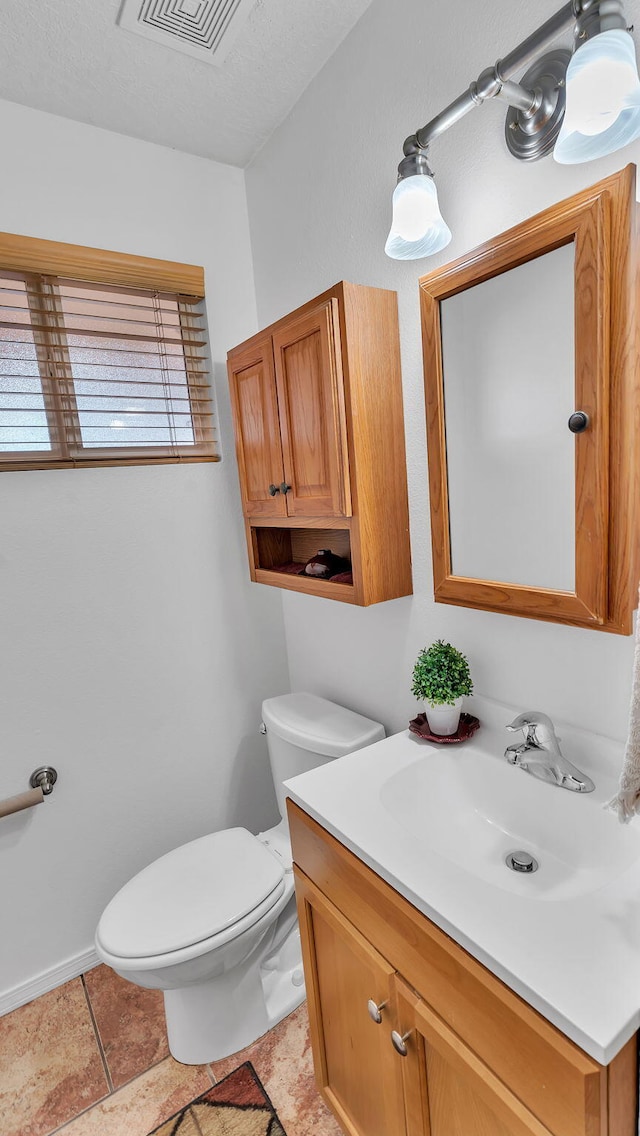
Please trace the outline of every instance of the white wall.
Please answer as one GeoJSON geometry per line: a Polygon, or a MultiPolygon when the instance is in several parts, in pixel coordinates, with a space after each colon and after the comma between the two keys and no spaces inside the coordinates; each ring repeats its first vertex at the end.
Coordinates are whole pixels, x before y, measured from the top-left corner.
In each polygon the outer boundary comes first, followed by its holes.
{"type": "Polygon", "coordinates": [[[261,698],[289,689],[279,592],[249,584],[223,359],[228,348],[256,330],[243,172],[4,102],[0,107],[3,156],[0,184],[0,230],[204,265],[224,460],[219,464],[7,473],[0,475],[0,798],[22,791],[36,765],[53,763],[61,779],[46,804],[0,823],[0,996],[90,947],[97,919],[107,899],[133,872],[170,847],[215,828],[241,822],[254,829],[273,823],[276,813],[263,740],[257,736],[261,698]]]}
{"type": "MultiPolygon", "coordinates": [[[[404,139],[458,95],[479,72],[507,52],[559,7],[558,0],[543,0],[534,6],[521,0],[492,0],[489,5],[453,0],[438,4],[415,0],[375,0],[246,173],[259,321],[263,326],[342,278],[397,290],[399,297],[415,595],[365,610],[294,594],[284,596],[289,665],[294,689],[308,688],[335,698],[400,730],[417,709],[409,692],[411,667],[419,649],[441,635],[469,654],[478,692],[524,707],[535,707],[621,738],[626,732],[632,652],[630,639],[433,603],[417,278],[517,222],[640,157],[640,145],[585,167],[562,168],[549,159],[529,165],[509,157],[503,139],[505,107],[494,104],[475,110],[431,147],[442,209],[455,237],[440,256],[421,262],[394,263],[385,257],[383,247],[390,221],[390,199],[404,139]]],[[[640,4],[635,0],[626,4],[627,20],[640,28],[640,4]]]]}

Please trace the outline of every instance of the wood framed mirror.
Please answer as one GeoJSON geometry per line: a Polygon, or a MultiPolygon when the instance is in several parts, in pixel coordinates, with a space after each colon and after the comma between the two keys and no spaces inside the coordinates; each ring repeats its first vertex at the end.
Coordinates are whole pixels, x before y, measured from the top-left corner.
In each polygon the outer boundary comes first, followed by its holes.
{"type": "Polygon", "coordinates": [[[631,166],[537,215],[420,280],[435,601],[630,634],[640,571],[638,520],[640,409],[635,307],[637,288],[635,166],[631,166]]]}

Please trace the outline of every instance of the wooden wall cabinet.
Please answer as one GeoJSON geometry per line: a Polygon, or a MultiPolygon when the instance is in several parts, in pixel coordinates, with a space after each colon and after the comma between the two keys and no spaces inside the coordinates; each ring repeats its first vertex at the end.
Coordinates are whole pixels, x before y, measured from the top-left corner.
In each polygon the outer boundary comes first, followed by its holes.
{"type": "Polygon", "coordinates": [[[635,167],[631,166],[535,216],[420,280],[435,601],[630,634],[640,571],[640,382],[638,370],[638,278],[635,167]],[[569,418],[575,410],[587,414],[580,433],[569,433],[569,418]],[[567,314],[555,302],[555,288],[564,296],[566,272],[567,314]],[[461,351],[455,341],[470,345],[461,351]]]}
{"type": "Polygon", "coordinates": [[[348,1136],[635,1136],[637,1128],[637,1037],[632,1038],[607,1068],[598,1064],[482,966],[290,801],[289,811],[315,1073],[320,1091],[348,1136]],[[390,1035],[393,1030],[405,1056],[396,1051],[390,1035]],[[380,1022],[369,1015],[378,1006],[380,1022]]]}
{"type": "Polygon", "coordinates": [[[341,283],[229,352],[228,367],[240,483],[252,580],[362,605],[412,594],[402,396],[396,294],[388,291],[341,283]],[[295,573],[318,549],[326,547],[350,561],[351,582],[318,581],[295,573]]]}

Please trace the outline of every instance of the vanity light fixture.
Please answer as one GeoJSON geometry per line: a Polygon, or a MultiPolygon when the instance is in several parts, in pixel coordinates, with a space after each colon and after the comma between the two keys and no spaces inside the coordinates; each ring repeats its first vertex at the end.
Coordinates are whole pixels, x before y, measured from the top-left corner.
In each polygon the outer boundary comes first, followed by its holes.
{"type": "Polygon", "coordinates": [[[448,245],[452,235],[440,212],[436,188],[428,160],[429,145],[476,106],[495,98],[508,104],[504,139],[511,154],[520,160],[535,161],[553,151],[556,161],[565,164],[587,161],[612,153],[640,136],[640,88],[633,41],[626,26],[622,0],[571,0],[493,67],[484,70],[466,91],[403,143],[404,157],[398,168],[398,181],[393,196],[393,220],[384,251],[393,259],[418,259],[435,253],[448,245]],[[556,38],[573,26],[575,40],[574,53],[564,49],[547,50],[556,38]],[[513,81],[511,76],[529,64],[520,82],[513,81]]]}
{"type": "Polygon", "coordinates": [[[637,69],[633,40],[626,28],[613,28],[601,32],[581,45],[571,58],[566,77],[566,108],[563,123],[554,151],[555,160],[563,164],[572,164],[592,160],[614,151],[640,137],[640,82],[637,69]]]}
{"type": "Polygon", "coordinates": [[[385,247],[385,253],[395,259],[415,259],[431,255],[448,245],[452,235],[440,212],[436,187],[426,157],[417,152],[405,157],[399,166],[400,176],[393,194],[393,216],[391,228],[385,247]]]}

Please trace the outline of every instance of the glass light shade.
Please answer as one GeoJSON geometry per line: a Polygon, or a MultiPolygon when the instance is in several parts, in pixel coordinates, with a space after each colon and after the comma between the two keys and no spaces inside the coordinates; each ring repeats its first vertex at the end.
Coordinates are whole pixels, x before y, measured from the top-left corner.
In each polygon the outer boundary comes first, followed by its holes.
{"type": "Polygon", "coordinates": [[[566,110],[561,130],[554,149],[554,159],[562,164],[574,164],[594,159],[616,151],[640,136],[640,87],[633,40],[627,31],[619,29],[602,32],[589,40],[574,53],[568,68],[566,78],[566,110]]]}
{"type": "Polygon", "coordinates": [[[409,176],[399,181],[393,193],[393,213],[391,229],[385,245],[385,253],[394,260],[417,259],[434,254],[449,244],[452,235],[440,213],[436,187],[432,178],[423,173],[409,176]]]}

